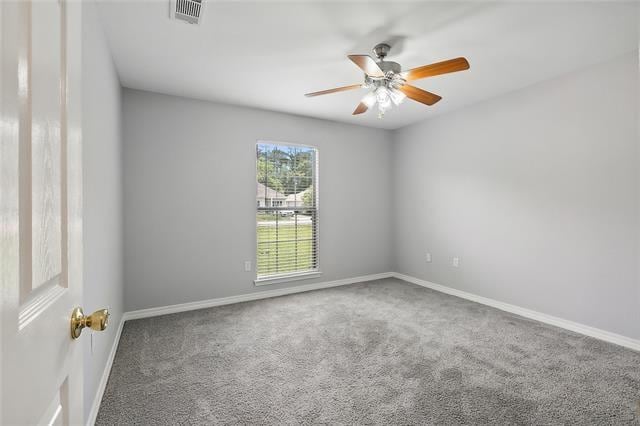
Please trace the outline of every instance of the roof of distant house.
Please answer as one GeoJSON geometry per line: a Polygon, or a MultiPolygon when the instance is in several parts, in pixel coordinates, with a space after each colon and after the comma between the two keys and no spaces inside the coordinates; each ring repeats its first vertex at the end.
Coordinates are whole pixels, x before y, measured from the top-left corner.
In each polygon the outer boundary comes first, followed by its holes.
{"type": "Polygon", "coordinates": [[[300,192],[286,196],[286,201],[302,201],[304,194],[310,191],[311,191],[311,185],[304,190],[300,192]]]}
{"type": "Polygon", "coordinates": [[[268,187],[261,183],[257,183],[257,187],[256,194],[257,199],[266,199],[264,198],[275,199],[280,198],[285,199],[286,197],[284,194],[269,187],[268,187]]]}

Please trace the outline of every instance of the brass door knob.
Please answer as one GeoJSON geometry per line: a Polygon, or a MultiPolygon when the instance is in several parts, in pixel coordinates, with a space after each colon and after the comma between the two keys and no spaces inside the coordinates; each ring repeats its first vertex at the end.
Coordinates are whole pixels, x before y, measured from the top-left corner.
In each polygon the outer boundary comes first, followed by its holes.
{"type": "Polygon", "coordinates": [[[83,328],[88,327],[96,331],[102,331],[107,328],[109,315],[108,309],[100,309],[87,316],[84,315],[82,308],[76,307],[72,312],[70,324],[71,326],[71,335],[72,339],[77,339],[81,334],[83,328]]]}

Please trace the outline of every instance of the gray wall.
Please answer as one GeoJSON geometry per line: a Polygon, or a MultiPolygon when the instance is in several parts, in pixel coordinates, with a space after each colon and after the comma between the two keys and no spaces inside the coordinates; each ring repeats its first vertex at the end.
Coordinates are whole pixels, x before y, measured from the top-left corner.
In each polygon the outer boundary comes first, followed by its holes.
{"type": "Polygon", "coordinates": [[[84,347],[84,385],[85,419],[91,408],[123,311],[123,275],[122,197],[121,88],[96,12],[96,7],[92,1],[83,2],[83,100],[84,226],[84,285],[83,308],[89,312],[104,307],[109,307],[112,315],[110,327],[103,332],[93,334],[93,352],[89,332],[81,339],[84,347]]]}
{"type": "Polygon", "coordinates": [[[325,281],[390,271],[391,266],[390,240],[391,181],[390,134],[386,131],[246,108],[223,105],[133,90],[123,90],[125,262],[125,310],[133,310],[235,295],[320,281],[325,281]],[[318,279],[257,287],[253,285],[254,272],[245,272],[243,261],[255,259],[255,143],[260,139],[315,145],[319,150],[320,266],[323,276],[318,279]]]}
{"type": "Polygon", "coordinates": [[[458,289],[640,339],[640,282],[638,274],[638,232],[640,228],[639,196],[638,87],[638,53],[627,56],[549,81],[396,131],[393,135],[395,266],[397,271],[458,289]],[[452,256],[460,256],[460,268],[451,267],[452,256]],[[433,263],[425,263],[425,252],[432,252],[433,263]]]}

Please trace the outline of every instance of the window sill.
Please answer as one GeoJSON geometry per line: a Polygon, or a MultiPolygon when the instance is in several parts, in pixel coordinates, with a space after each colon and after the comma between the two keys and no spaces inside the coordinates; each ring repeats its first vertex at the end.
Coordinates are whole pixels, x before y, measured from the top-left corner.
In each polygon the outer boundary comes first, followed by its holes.
{"type": "Polygon", "coordinates": [[[310,279],[318,277],[323,274],[319,271],[315,271],[313,272],[308,272],[291,274],[258,279],[254,280],[254,285],[258,286],[281,283],[294,281],[310,279]]]}

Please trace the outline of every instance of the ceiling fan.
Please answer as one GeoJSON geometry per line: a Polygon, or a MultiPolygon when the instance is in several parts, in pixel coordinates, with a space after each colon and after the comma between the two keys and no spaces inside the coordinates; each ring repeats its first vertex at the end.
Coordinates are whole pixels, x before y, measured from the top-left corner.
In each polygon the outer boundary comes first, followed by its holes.
{"type": "Polygon", "coordinates": [[[399,63],[384,60],[391,48],[387,43],[380,43],[373,48],[373,52],[378,59],[377,63],[370,55],[348,55],[348,58],[365,72],[364,83],[341,87],[304,94],[308,97],[311,97],[361,88],[370,89],[353,112],[353,115],[362,114],[377,103],[379,119],[383,117],[384,113],[394,105],[398,105],[407,97],[415,101],[431,106],[440,100],[440,96],[406,83],[411,81],[443,74],[466,70],[470,67],[468,61],[463,57],[414,68],[403,72],[399,63]]]}

